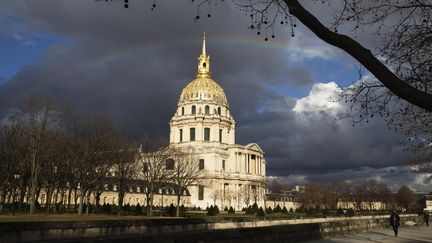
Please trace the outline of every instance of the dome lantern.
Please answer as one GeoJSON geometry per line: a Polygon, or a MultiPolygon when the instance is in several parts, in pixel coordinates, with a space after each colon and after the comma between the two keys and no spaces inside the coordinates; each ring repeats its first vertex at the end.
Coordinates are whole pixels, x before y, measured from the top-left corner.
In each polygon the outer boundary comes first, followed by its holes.
{"type": "Polygon", "coordinates": [[[198,59],[198,68],[197,72],[196,79],[192,80],[183,90],[181,94],[178,103],[179,107],[180,106],[187,103],[194,103],[203,101],[207,103],[211,103],[216,105],[223,106],[229,108],[226,96],[222,87],[218,84],[211,78],[210,65],[210,57],[206,53],[206,43],[205,34],[204,32],[203,41],[202,52],[198,59]]]}

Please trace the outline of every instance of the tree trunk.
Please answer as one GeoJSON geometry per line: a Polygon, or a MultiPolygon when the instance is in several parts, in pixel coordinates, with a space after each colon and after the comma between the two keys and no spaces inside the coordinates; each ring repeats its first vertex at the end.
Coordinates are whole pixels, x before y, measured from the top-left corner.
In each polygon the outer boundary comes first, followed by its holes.
{"type": "Polygon", "coordinates": [[[121,192],[122,189],[119,186],[118,197],[118,207],[117,214],[118,216],[122,215],[123,211],[123,207],[124,193],[121,192]]]}
{"type": "Polygon", "coordinates": [[[53,187],[49,186],[47,188],[47,196],[45,204],[46,202],[46,211],[48,215],[50,211],[50,210],[52,195],[52,188],[53,187]]]}
{"type": "Polygon", "coordinates": [[[95,197],[95,202],[96,212],[99,213],[100,211],[100,197],[102,193],[101,191],[97,191],[94,193],[95,197]]]}
{"type": "Polygon", "coordinates": [[[30,143],[32,147],[31,160],[31,179],[30,200],[30,208],[29,213],[34,215],[35,209],[36,193],[37,189],[38,175],[38,158],[37,154],[38,148],[34,137],[32,137],[30,143]]]}
{"type": "Polygon", "coordinates": [[[72,193],[72,189],[70,188],[68,188],[68,194],[67,205],[68,211],[70,211],[71,201],[72,193]]]}
{"type": "Polygon", "coordinates": [[[149,193],[147,196],[147,216],[153,216],[153,208],[152,210],[153,204],[153,193],[149,193]]]}
{"type": "Polygon", "coordinates": [[[349,54],[362,64],[366,68],[387,88],[397,96],[416,106],[424,109],[430,112],[432,111],[432,95],[418,89],[412,86],[398,77],[374,56],[371,51],[367,49],[351,38],[331,31],[325,26],[313,15],[309,12],[296,0],[284,0],[285,4],[288,6],[290,14],[294,15],[299,20],[318,37],[322,40],[330,44],[343,50],[349,54]]]}
{"type": "Polygon", "coordinates": [[[180,217],[180,205],[181,195],[183,194],[179,193],[177,196],[177,200],[176,211],[176,217],[180,217]]]}
{"type": "Polygon", "coordinates": [[[54,204],[53,213],[56,214],[57,212],[57,208],[58,200],[59,190],[61,189],[57,188],[55,190],[54,198],[53,202],[54,200],[54,204]]]}
{"type": "Polygon", "coordinates": [[[2,213],[5,200],[5,195],[4,190],[0,190],[0,213],[2,213]]]}
{"type": "Polygon", "coordinates": [[[79,199],[79,193],[78,193],[79,191],[77,187],[74,189],[74,210],[76,209],[76,205],[80,203],[78,201],[79,199]]]}
{"type": "MultiPolygon", "coordinates": [[[[31,180],[30,197],[30,209],[29,213],[32,214],[34,214],[35,210],[36,191],[37,189],[37,174],[34,172],[32,172],[31,180]]],[[[32,166],[33,168],[33,165],[32,166]]]]}
{"type": "Polygon", "coordinates": [[[87,194],[86,207],[86,215],[87,215],[89,214],[90,204],[91,206],[90,201],[90,197],[91,195],[90,190],[87,194]]]}
{"type": "Polygon", "coordinates": [[[21,186],[19,198],[18,208],[18,211],[22,211],[23,210],[23,206],[26,193],[27,187],[25,186],[23,186],[27,184],[22,183],[24,184],[21,186]]]}
{"type": "Polygon", "coordinates": [[[80,191],[79,200],[78,215],[81,216],[82,214],[83,205],[84,197],[84,192],[82,188],[80,191]]]}

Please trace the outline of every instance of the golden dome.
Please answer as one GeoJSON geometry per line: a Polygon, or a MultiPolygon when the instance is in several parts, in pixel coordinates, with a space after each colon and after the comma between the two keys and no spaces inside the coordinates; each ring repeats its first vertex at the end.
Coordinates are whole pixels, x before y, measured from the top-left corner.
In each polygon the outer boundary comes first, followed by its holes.
{"type": "Polygon", "coordinates": [[[179,101],[179,105],[190,102],[203,101],[214,103],[218,105],[224,106],[228,107],[228,103],[223,89],[213,80],[209,78],[203,77],[199,77],[189,83],[183,90],[180,96],[179,101]]]}
{"type": "Polygon", "coordinates": [[[180,96],[178,104],[179,105],[190,102],[203,101],[223,106],[228,107],[228,103],[225,94],[223,90],[215,81],[211,79],[210,64],[210,56],[206,55],[205,36],[204,32],[202,52],[198,59],[198,66],[196,78],[187,85],[183,90],[180,96]]]}

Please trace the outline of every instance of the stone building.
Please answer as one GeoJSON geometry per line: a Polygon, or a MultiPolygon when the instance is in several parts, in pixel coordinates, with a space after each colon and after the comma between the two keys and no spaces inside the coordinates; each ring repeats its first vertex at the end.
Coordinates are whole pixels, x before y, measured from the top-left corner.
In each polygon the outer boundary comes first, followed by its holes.
{"type": "Polygon", "coordinates": [[[235,136],[236,123],[230,111],[229,103],[222,87],[211,78],[210,59],[206,52],[206,42],[204,34],[202,52],[198,59],[198,64],[196,78],[189,83],[182,91],[178,101],[176,110],[170,122],[170,145],[179,148],[194,147],[200,168],[206,170],[208,178],[203,184],[190,189],[192,206],[204,208],[215,204],[223,208],[231,206],[237,210],[257,202],[259,206],[264,206],[266,163],[263,150],[255,143],[244,145],[235,144],[235,136]]]}

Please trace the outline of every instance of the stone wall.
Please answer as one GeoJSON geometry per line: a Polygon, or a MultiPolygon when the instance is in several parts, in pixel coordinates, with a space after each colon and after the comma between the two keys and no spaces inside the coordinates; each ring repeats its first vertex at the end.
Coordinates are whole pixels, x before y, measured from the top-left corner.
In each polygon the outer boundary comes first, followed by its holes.
{"type": "MultiPolygon", "coordinates": [[[[389,216],[362,216],[364,217],[303,219],[289,220],[236,220],[220,222],[211,222],[215,219],[184,219],[180,218],[174,219],[130,220],[108,221],[52,222],[0,222],[0,242],[63,241],[72,242],[76,241],[83,242],[95,242],[100,241],[111,242],[192,242],[288,242],[318,239],[333,235],[360,232],[382,227],[389,227],[389,216]]],[[[416,215],[401,215],[402,223],[408,220],[413,221],[422,220],[416,215]]]]}

